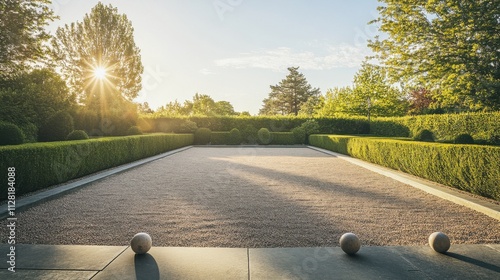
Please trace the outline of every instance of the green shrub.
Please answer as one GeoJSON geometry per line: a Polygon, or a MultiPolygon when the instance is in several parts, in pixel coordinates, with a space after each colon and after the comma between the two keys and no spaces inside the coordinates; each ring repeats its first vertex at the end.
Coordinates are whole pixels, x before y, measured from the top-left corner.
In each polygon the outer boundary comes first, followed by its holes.
{"type": "Polygon", "coordinates": [[[230,141],[229,140],[229,132],[216,132],[212,131],[210,135],[210,144],[215,145],[228,145],[230,141]]]}
{"type": "MultiPolygon", "coordinates": [[[[492,134],[488,140],[488,143],[491,144],[496,145],[500,145],[500,134],[492,134]]],[[[498,131],[497,133],[499,133],[498,131]]]]}
{"type": "Polygon", "coordinates": [[[293,133],[291,132],[271,132],[271,134],[272,140],[270,144],[277,145],[292,145],[296,144],[295,138],[293,133]]]}
{"type": "Polygon", "coordinates": [[[307,121],[301,124],[301,126],[305,131],[307,136],[318,133],[320,132],[320,128],[318,122],[314,120],[307,120],[307,121]]]}
{"type": "Polygon", "coordinates": [[[297,127],[293,129],[292,130],[291,132],[293,133],[295,140],[296,143],[299,144],[304,144],[306,143],[306,139],[307,135],[305,129],[301,127],[297,127]]]}
{"type": "Polygon", "coordinates": [[[472,136],[468,134],[460,134],[454,139],[454,143],[457,144],[474,144],[474,140],[472,136]]]}
{"type": "Polygon", "coordinates": [[[434,135],[430,130],[424,129],[420,131],[412,138],[416,141],[433,142],[434,142],[434,135]]]}
{"type": "Polygon", "coordinates": [[[23,133],[19,127],[11,123],[6,123],[0,122],[0,146],[3,145],[15,145],[22,144],[24,141],[24,137],[23,133]]]}
{"type": "Polygon", "coordinates": [[[139,127],[135,126],[131,126],[131,127],[127,129],[126,135],[142,135],[142,132],[139,127]]]}
{"type": "Polygon", "coordinates": [[[85,131],[81,130],[75,130],[69,134],[68,135],[66,139],[70,141],[77,140],[82,140],[89,139],[89,137],[85,131]]]}
{"type": "Polygon", "coordinates": [[[272,141],[272,136],[270,132],[267,128],[260,128],[257,133],[258,139],[258,143],[260,144],[267,145],[271,143],[272,141]]]}
{"type": "MultiPolygon", "coordinates": [[[[86,141],[69,141],[45,143],[34,143],[15,146],[0,146],[0,170],[5,170],[9,167],[15,167],[16,173],[16,195],[21,195],[84,176],[106,169],[189,145],[193,144],[193,134],[178,135],[174,134],[152,134],[136,136],[90,139],[86,141]]],[[[7,198],[7,176],[0,176],[0,200],[7,198]]]]}
{"type": "Polygon", "coordinates": [[[207,128],[198,128],[195,133],[194,136],[194,144],[199,145],[205,145],[209,143],[210,142],[211,134],[211,130],[207,128]]]}
{"type": "Polygon", "coordinates": [[[500,200],[500,185],[497,184],[500,177],[500,147],[491,146],[471,145],[466,146],[449,144],[428,143],[368,137],[341,136],[329,135],[313,135],[309,137],[311,144],[318,147],[345,154],[371,162],[402,171],[440,183],[476,194],[500,200]]]}
{"type": "Polygon", "coordinates": [[[66,140],[67,135],[73,131],[74,129],[73,123],[73,119],[69,113],[64,111],[60,111],[55,114],[49,118],[41,128],[39,132],[39,141],[45,142],[56,141],[61,141],[66,140]]]}
{"type": "Polygon", "coordinates": [[[188,120],[184,120],[180,125],[178,130],[175,132],[180,133],[194,133],[198,128],[197,124],[195,122],[188,120]]]}
{"type": "Polygon", "coordinates": [[[233,128],[229,133],[229,144],[232,145],[237,145],[241,144],[241,135],[240,131],[237,128],[233,128]]]}
{"type": "Polygon", "coordinates": [[[248,124],[241,130],[241,134],[242,140],[245,144],[256,144],[257,142],[257,136],[258,130],[252,125],[248,124]]]}

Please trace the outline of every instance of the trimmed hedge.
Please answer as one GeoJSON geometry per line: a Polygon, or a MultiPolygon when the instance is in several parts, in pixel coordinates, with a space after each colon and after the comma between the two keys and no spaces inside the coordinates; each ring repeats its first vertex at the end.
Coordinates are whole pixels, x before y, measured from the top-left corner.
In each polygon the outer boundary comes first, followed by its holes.
{"type": "Polygon", "coordinates": [[[490,146],[449,144],[428,143],[381,138],[327,135],[313,135],[309,137],[311,145],[348,155],[398,170],[476,194],[495,199],[500,201],[500,186],[498,182],[500,175],[500,147],[490,146]]]}
{"type": "Polygon", "coordinates": [[[2,173],[0,177],[0,200],[6,199],[7,193],[7,167],[16,167],[16,194],[21,195],[93,173],[102,170],[189,145],[193,144],[193,134],[174,135],[164,134],[147,135],[93,139],[88,140],[25,144],[21,145],[0,147],[0,169],[2,173]]]}
{"type": "MultiPolygon", "coordinates": [[[[137,122],[143,132],[181,132],[181,127],[187,120],[195,122],[198,127],[205,127],[215,131],[229,131],[234,128],[239,129],[243,137],[247,138],[246,132],[249,127],[260,128],[266,128],[271,132],[286,132],[301,125],[311,119],[306,117],[286,116],[259,116],[255,117],[231,116],[206,117],[196,116],[190,117],[162,117],[158,118],[150,117],[143,117],[137,122]]],[[[369,134],[370,126],[366,118],[357,117],[343,118],[326,118],[317,118],[313,119],[318,123],[320,133],[335,134],[369,134]]]]}
{"type": "MultiPolygon", "coordinates": [[[[270,132],[269,141],[271,141],[267,144],[276,145],[293,145],[297,143],[292,132],[270,132]]],[[[234,145],[230,139],[230,132],[222,132],[218,131],[216,132],[211,132],[210,144],[214,145],[234,145]]]]}
{"type": "Polygon", "coordinates": [[[397,137],[409,137],[413,136],[419,131],[423,129],[429,129],[434,133],[436,140],[445,141],[452,141],[457,135],[466,133],[471,135],[475,139],[494,144],[495,137],[500,137],[500,112],[493,112],[491,113],[475,113],[453,114],[429,115],[383,118],[375,118],[370,123],[370,133],[375,135],[397,137]]]}

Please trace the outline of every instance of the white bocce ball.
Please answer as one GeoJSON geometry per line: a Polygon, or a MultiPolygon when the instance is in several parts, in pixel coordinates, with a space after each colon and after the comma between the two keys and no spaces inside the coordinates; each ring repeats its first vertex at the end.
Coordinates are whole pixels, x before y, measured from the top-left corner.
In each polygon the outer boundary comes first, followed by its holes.
{"type": "Polygon", "coordinates": [[[132,238],[131,243],[131,247],[133,251],[137,254],[144,254],[149,251],[152,246],[152,240],[149,234],[145,233],[138,233],[132,238]]]}
{"type": "Polygon", "coordinates": [[[340,246],[342,250],[346,253],[350,255],[352,255],[359,251],[361,244],[357,236],[353,233],[346,233],[341,236],[340,241],[340,246]]]}
{"type": "Polygon", "coordinates": [[[441,232],[435,232],[430,235],[428,240],[429,242],[430,247],[435,251],[440,253],[444,253],[447,252],[450,247],[450,241],[449,237],[445,234],[441,232]]]}

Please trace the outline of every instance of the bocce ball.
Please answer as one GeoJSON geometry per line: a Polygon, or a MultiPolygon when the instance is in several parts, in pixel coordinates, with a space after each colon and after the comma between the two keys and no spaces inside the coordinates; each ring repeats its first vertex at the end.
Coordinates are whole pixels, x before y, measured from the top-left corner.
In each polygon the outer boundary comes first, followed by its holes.
{"type": "Polygon", "coordinates": [[[435,232],[430,235],[428,240],[429,242],[430,247],[437,252],[441,253],[445,253],[450,247],[450,241],[449,237],[445,234],[441,232],[435,232]]]}
{"type": "Polygon", "coordinates": [[[143,233],[138,233],[132,238],[131,243],[131,247],[133,251],[137,254],[144,254],[149,251],[152,246],[152,240],[149,234],[145,233],[141,232],[143,233]]]}
{"type": "Polygon", "coordinates": [[[346,233],[341,236],[340,241],[340,246],[342,250],[346,253],[350,255],[352,255],[359,251],[361,244],[357,236],[353,233],[346,233]]]}

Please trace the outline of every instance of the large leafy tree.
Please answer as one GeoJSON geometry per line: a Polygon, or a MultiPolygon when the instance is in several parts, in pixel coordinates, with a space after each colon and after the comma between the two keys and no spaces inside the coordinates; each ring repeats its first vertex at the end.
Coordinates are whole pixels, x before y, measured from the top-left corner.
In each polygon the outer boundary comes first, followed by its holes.
{"type": "Polygon", "coordinates": [[[59,68],[66,79],[71,91],[78,95],[79,101],[90,108],[103,110],[122,106],[136,97],[141,89],[141,76],[143,69],[139,48],[135,44],[132,24],[124,14],[119,14],[117,9],[110,5],[106,6],[99,2],[89,13],[85,15],[83,21],[70,24],[58,29],[52,44],[53,54],[59,68]]]}
{"type": "Polygon", "coordinates": [[[40,128],[48,119],[58,111],[69,111],[74,107],[75,103],[74,97],[68,91],[65,81],[56,73],[52,70],[44,68],[45,69],[36,69],[30,72],[21,73],[14,78],[7,80],[0,81],[0,121],[6,121],[14,123],[22,128],[26,135],[29,141],[36,141],[36,130],[40,128]]]}
{"type": "Polygon", "coordinates": [[[478,0],[474,1],[452,0],[433,0],[429,1],[411,0],[402,1],[394,0],[378,0],[384,4],[379,7],[380,17],[374,21],[380,25],[380,30],[385,33],[384,39],[377,38],[368,45],[377,53],[376,57],[388,67],[391,76],[411,87],[422,86],[432,91],[434,101],[443,107],[472,110],[483,109],[500,109],[500,0],[478,0]]]}
{"type": "Polygon", "coordinates": [[[42,61],[47,51],[44,47],[43,43],[50,38],[50,34],[44,29],[48,23],[56,18],[53,11],[49,8],[50,0],[2,0],[0,3],[0,78],[5,79],[9,79],[20,71],[24,71],[30,68],[33,63],[42,61]]]}
{"type": "Polygon", "coordinates": [[[329,89],[326,93],[322,107],[316,111],[316,115],[325,116],[333,116],[346,114],[348,115],[371,116],[400,116],[405,115],[407,111],[408,103],[401,90],[391,84],[387,76],[386,68],[380,66],[363,63],[362,68],[355,74],[353,87],[348,87],[329,89]]]}
{"type": "Polygon", "coordinates": [[[259,113],[263,115],[274,115],[279,114],[286,115],[290,114],[297,115],[301,109],[302,106],[307,102],[309,98],[317,98],[320,96],[320,92],[319,88],[313,88],[307,81],[304,75],[298,71],[299,67],[288,67],[289,74],[277,85],[270,85],[271,93],[269,93],[269,97],[263,100],[263,106],[259,113]]]}

